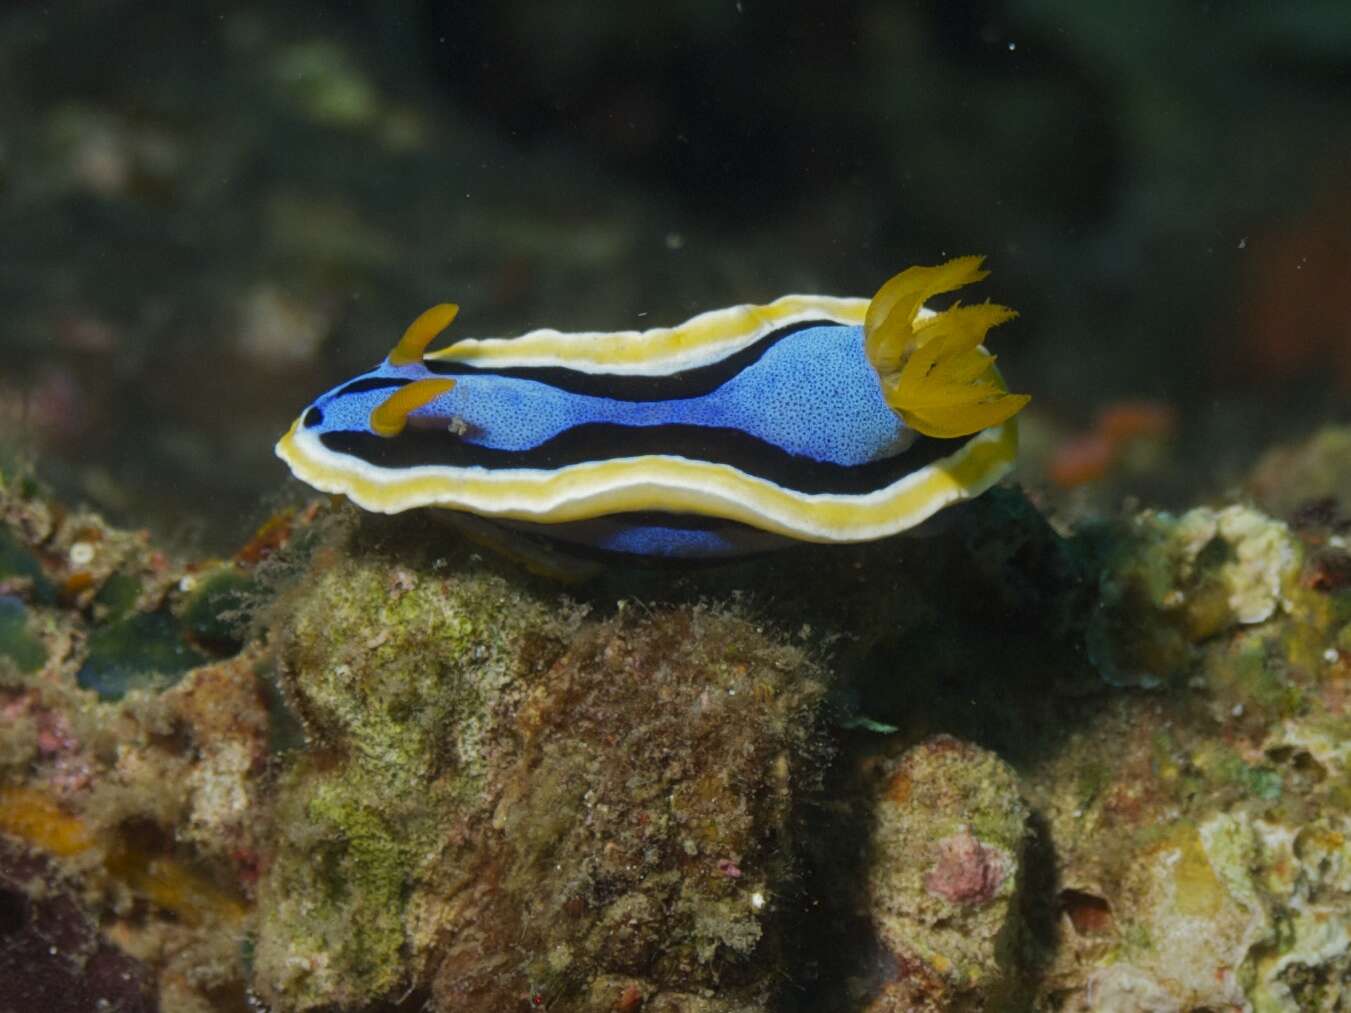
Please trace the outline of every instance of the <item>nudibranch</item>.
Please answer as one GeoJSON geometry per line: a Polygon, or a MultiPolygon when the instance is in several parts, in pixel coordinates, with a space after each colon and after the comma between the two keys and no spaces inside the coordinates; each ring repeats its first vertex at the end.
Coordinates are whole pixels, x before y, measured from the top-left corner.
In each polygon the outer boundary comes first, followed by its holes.
{"type": "Polygon", "coordinates": [[[510,339],[464,339],[431,353],[426,348],[454,319],[458,307],[439,304],[417,318],[382,364],[320,396],[304,410],[275,448],[297,477],[320,490],[344,495],[366,510],[392,513],[423,506],[448,508],[612,552],[674,557],[714,557],[774,547],[788,541],[853,542],[882,538],[915,526],[948,504],[980,495],[1011,468],[1018,448],[1015,418],[1029,397],[1008,392],[983,342],[988,331],[1016,314],[990,302],[930,310],[925,301],[987,277],[980,257],[962,257],[934,267],[912,267],[887,281],[871,300],[801,295],[704,313],[676,327],[642,331],[564,333],[544,328],[510,339]]]}

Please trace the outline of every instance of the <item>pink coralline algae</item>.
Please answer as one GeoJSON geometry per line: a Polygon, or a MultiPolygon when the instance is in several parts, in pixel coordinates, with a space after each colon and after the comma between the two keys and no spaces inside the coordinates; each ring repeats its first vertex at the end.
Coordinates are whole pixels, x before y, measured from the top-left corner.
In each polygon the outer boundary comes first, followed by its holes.
{"type": "Polygon", "coordinates": [[[924,877],[925,889],[931,894],[953,903],[983,906],[993,899],[1008,874],[1008,858],[1000,849],[984,845],[967,830],[963,830],[937,842],[938,859],[924,877]]]}

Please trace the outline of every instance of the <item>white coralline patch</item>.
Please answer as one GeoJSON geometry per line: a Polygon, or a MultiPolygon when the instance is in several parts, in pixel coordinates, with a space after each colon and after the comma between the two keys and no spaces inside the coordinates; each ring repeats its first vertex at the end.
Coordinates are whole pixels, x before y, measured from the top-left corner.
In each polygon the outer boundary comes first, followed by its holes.
{"type": "Polygon", "coordinates": [[[1252,982],[1247,994],[1253,1009],[1262,1013],[1334,1007],[1322,1005],[1322,1000],[1332,996],[1351,969],[1351,928],[1346,921],[1344,899],[1351,890],[1351,820],[1328,816],[1295,828],[1259,821],[1255,824],[1261,843],[1262,884],[1270,900],[1281,907],[1279,945],[1253,948],[1243,971],[1252,982]]]}
{"type": "Polygon", "coordinates": [[[1263,745],[1263,751],[1289,749],[1306,754],[1333,777],[1343,777],[1351,767],[1351,743],[1337,723],[1330,721],[1325,723],[1303,719],[1288,719],[1271,731],[1263,745]]]}
{"type": "Polygon", "coordinates": [[[1115,963],[1095,970],[1088,976],[1081,991],[1072,997],[1065,1009],[1066,1013],[1138,1013],[1146,1010],[1152,1013],[1182,1013],[1182,1004],[1150,975],[1127,963],[1115,963]]]}
{"type": "Polygon", "coordinates": [[[1190,1008],[1210,1006],[1219,1008],[1242,1007],[1245,997],[1236,971],[1253,947],[1271,936],[1271,923],[1248,873],[1248,864],[1256,849],[1256,839],[1246,819],[1219,814],[1196,828],[1195,837],[1183,833],[1174,846],[1157,853],[1148,874],[1146,909],[1152,937],[1132,961],[1190,1008]]]}
{"type": "Polygon", "coordinates": [[[1232,506],[1218,512],[1217,519],[1219,535],[1233,548],[1236,558],[1221,569],[1230,590],[1229,604],[1238,622],[1246,624],[1262,622],[1269,618],[1285,603],[1284,589],[1299,567],[1299,551],[1293,536],[1286,525],[1248,507],[1232,506]]]}
{"type": "Polygon", "coordinates": [[[236,831],[240,821],[248,817],[253,804],[250,773],[254,760],[254,755],[248,743],[235,740],[222,740],[205,750],[202,761],[191,770],[188,779],[191,795],[191,832],[196,838],[207,841],[217,840],[236,831]]]}
{"type": "Polygon", "coordinates": [[[1188,829],[1179,829],[1165,846],[1144,857],[1119,901],[1123,944],[1087,975],[1064,1009],[1073,1013],[1112,1011],[1179,1011],[1198,1008],[1248,1010],[1257,1013],[1287,1013],[1326,1008],[1351,968],[1351,928],[1345,919],[1344,898],[1351,888],[1351,819],[1325,817],[1295,826],[1255,819],[1245,813],[1219,813],[1188,829]]]}
{"type": "Polygon", "coordinates": [[[1225,545],[1228,557],[1218,566],[1217,575],[1228,592],[1228,602],[1234,620],[1241,624],[1259,623],[1271,618],[1286,601],[1284,591],[1299,567],[1299,551],[1295,539],[1285,524],[1247,506],[1233,505],[1217,511],[1210,508],[1194,508],[1177,520],[1173,535],[1180,553],[1179,576],[1184,580],[1193,579],[1202,553],[1219,538],[1225,545]]]}

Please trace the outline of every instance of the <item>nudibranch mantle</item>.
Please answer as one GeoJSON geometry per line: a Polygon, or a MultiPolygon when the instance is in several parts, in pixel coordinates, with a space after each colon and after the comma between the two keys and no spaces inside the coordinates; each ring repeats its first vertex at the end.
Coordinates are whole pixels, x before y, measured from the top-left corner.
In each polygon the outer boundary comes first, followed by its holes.
{"type": "Polygon", "coordinates": [[[389,513],[430,505],[464,511],[610,551],[663,556],[719,556],[773,547],[786,541],[853,542],[884,537],[912,527],[950,503],[977,496],[1010,470],[1018,449],[1015,415],[1028,398],[1007,393],[982,342],[986,331],[1014,314],[990,303],[927,311],[924,300],[986,276],[977,257],[900,273],[870,300],[800,295],[704,313],[677,327],[642,331],[564,333],[545,328],[511,339],[466,339],[428,354],[425,346],[455,318],[456,306],[443,305],[424,312],[382,364],[315,399],[278,443],[277,452],[299,478],[322,491],[344,494],[364,509],[389,513]]]}

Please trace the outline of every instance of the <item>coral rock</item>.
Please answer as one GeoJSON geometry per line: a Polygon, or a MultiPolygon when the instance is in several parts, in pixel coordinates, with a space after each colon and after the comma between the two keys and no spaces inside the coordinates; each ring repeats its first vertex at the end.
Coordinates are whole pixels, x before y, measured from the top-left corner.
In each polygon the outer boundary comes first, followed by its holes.
{"type": "Polygon", "coordinates": [[[872,864],[868,876],[872,922],[886,953],[882,966],[894,969],[868,1008],[873,1011],[912,1009],[993,1008],[1015,988],[1015,952],[1022,929],[1017,903],[1028,812],[1014,771],[994,754],[945,735],[918,744],[885,769],[874,822],[872,864]]]}
{"type": "Polygon", "coordinates": [[[819,758],[814,716],[822,696],[818,672],[800,651],[778,645],[743,620],[690,607],[590,621],[552,592],[527,591],[474,564],[448,573],[411,552],[392,561],[373,554],[328,557],[298,584],[281,645],[288,696],[306,724],[312,747],[281,776],[274,829],[279,847],[261,882],[254,986],[275,1009],[354,1008],[420,989],[435,1009],[469,1013],[531,1008],[750,1011],[766,1009],[784,980],[778,970],[789,908],[773,899],[786,894],[793,868],[792,811],[819,758]]]}

